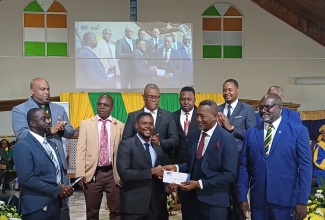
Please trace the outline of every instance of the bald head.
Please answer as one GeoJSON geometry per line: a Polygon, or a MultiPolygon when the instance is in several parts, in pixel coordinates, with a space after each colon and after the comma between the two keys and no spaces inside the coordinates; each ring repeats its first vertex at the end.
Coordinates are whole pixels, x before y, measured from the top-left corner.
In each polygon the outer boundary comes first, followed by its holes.
{"type": "Polygon", "coordinates": [[[281,97],[274,93],[269,93],[263,97],[260,102],[260,104],[258,107],[260,116],[263,122],[266,122],[271,124],[279,118],[281,117],[282,106],[282,102],[281,97]]]}
{"type": "Polygon", "coordinates": [[[125,37],[129,38],[127,39],[132,39],[133,31],[132,27],[130,26],[126,26],[125,29],[125,37]]]}
{"type": "Polygon", "coordinates": [[[283,89],[281,87],[277,86],[272,86],[268,89],[268,93],[274,93],[278,95],[278,97],[279,95],[283,103],[284,96],[283,91],[283,89]]]}
{"type": "Polygon", "coordinates": [[[32,96],[33,99],[37,102],[41,104],[45,104],[49,103],[50,97],[50,87],[47,81],[43,78],[36,78],[32,80],[30,84],[30,89],[32,96]]]}

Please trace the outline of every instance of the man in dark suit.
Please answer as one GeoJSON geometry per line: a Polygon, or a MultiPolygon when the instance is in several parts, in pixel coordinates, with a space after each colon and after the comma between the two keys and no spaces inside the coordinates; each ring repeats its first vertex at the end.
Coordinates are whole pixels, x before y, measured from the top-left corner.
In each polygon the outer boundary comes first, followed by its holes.
{"type": "Polygon", "coordinates": [[[136,40],[132,39],[133,34],[133,30],[130,26],[126,26],[125,29],[125,36],[121,39],[117,40],[116,49],[116,56],[119,60],[118,62],[120,70],[121,76],[121,89],[125,89],[129,88],[130,80],[130,67],[129,62],[130,64],[130,59],[135,49],[135,41],[136,40]]]}
{"type": "Polygon", "coordinates": [[[181,60],[182,72],[181,70],[180,77],[180,84],[183,85],[192,85],[193,83],[193,66],[192,47],[192,40],[190,35],[188,34],[184,34],[182,39],[183,45],[178,48],[177,51],[181,60]]]}
{"type": "MultiPolygon", "coordinates": [[[[180,94],[179,101],[181,108],[173,113],[176,122],[178,133],[179,139],[179,143],[174,152],[173,157],[172,164],[178,164],[187,162],[188,149],[187,148],[188,134],[197,129],[198,125],[196,118],[196,114],[197,108],[194,104],[196,100],[195,95],[195,91],[193,87],[186,86],[181,89],[180,94]]],[[[187,216],[189,212],[187,211],[188,207],[188,193],[179,189],[178,193],[181,204],[182,215],[182,219],[185,220],[190,219],[190,216],[187,216]]]]}
{"type": "MultiPolygon", "coordinates": [[[[151,137],[151,142],[157,145],[161,146],[163,154],[161,165],[169,164],[173,154],[175,148],[178,144],[178,137],[176,124],[173,116],[171,112],[158,108],[160,96],[160,91],[159,87],[155,84],[148,84],[145,88],[142,96],[145,104],[144,108],[129,114],[124,129],[122,139],[125,140],[134,136],[137,132],[135,126],[137,119],[136,119],[139,114],[143,112],[151,113],[154,119],[154,124],[155,126],[154,131],[151,137]]],[[[162,205],[165,207],[161,209],[161,213],[159,215],[159,219],[164,220],[168,219],[168,216],[166,204],[166,196],[164,196],[164,201],[162,205]]]]}
{"type": "Polygon", "coordinates": [[[307,204],[312,182],[312,170],[311,151],[309,143],[309,136],[307,128],[301,124],[289,121],[281,117],[282,103],[281,98],[276,94],[270,93],[263,97],[258,108],[261,117],[264,122],[248,130],[245,134],[242,154],[240,164],[238,186],[240,207],[243,215],[247,215],[250,210],[252,220],[257,219],[290,219],[301,220],[305,218],[307,214],[307,204]],[[250,207],[247,198],[248,190],[250,189],[250,207]]]}
{"type": "Polygon", "coordinates": [[[153,65],[157,67],[157,73],[158,81],[160,86],[166,88],[175,88],[179,87],[179,78],[182,66],[181,67],[181,62],[179,59],[179,55],[177,51],[171,47],[172,45],[172,37],[169,35],[165,35],[164,40],[164,47],[157,49],[154,54],[153,65]],[[161,71],[163,72],[158,72],[161,71]]]}
{"type": "MultiPolygon", "coordinates": [[[[18,141],[26,137],[29,131],[29,127],[27,119],[27,113],[30,109],[35,108],[42,108],[46,111],[49,118],[51,127],[51,131],[47,136],[54,142],[56,146],[63,165],[64,172],[64,176],[63,183],[68,185],[68,177],[66,176],[68,167],[68,164],[66,158],[66,154],[63,145],[62,138],[71,138],[74,134],[74,130],[69,121],[67,114],[62,106],[55,103],[50,102],[50,87],[48,82],[43,78],[34,78],[30,84],[30,89],[32,96],[25,102],[17,106],[12,109],[12,127],[15,135],[18,141]]],[[[62,212],[61,220],[70,220],[69,212],[68,199],[66,199],[62,207],[61,214],[62,212]]]]}
{"type": "Polygon", "coordinates": [[[148,39],[147,42],[147,50],[149,54],[153,54],[156,50],[163,47],[164,43],[163,39],[160,38],[160,32],[159,28],[155,27],[152,30],[151,34],[152,38],[148,39]]]}
{"type": "MultiPolygon", "coordinates": [[[[243,142],[244,132],[250,128],[256,125],[256,119],[255,112],[253,106],[249,105],[238,100],[239,88],[238,82],[233,79],[229,79],[224,82],[223,87],[223,96],[226,102],[218,107],[218,112],[219,119],[218,121],[223,128],[234,136],[236,140],[238,152],[240,157],[243,142]]],[[[231,185],[231,197],[232,201],[231,220],[240,220],[240,212],[238,204],[238,195],[236,182],[231,185]]]]}
{"type": "Polygon", "coordinates": [[[25,138],[19,141],[15,146],[13,157],[15,162],[15,166],[20,185],[20,209],[23,219],[26,220],[42,219],[55,220],[60,219],[61,215],[60,207],[62,203],[61,199],[70,197],[73,193],[73,188],[70,187],[61,183],[63,179],[63,169],[61,159],[57,151],[51,141],[46,139],[46,134],[51,132],[50,122],[44,110],[39,108],[33,108],[28,111],[27,116],[27,120],[30,130],[25,138]]]}
{"type": "Polygon", "coordinates": [[[136,49],[133,53],[132,58],[132,73],[131,88],[142,88],[148,84],[149,83],[153,81],[154,76],[156,76],[155,71],[155,67],[149,65],[147,61],[146,50],[146,42],[145,40],[137,39],[136,44],[136,49]]]}
{"type": "Polygon", "coordinates": [[[130,138],[121,141],[118,148],[117,159],[117,169],[120,177],[123,183],[121,190],[121,208],[122,220],[132,220],[136,219],[151,220],[157,220],[160,210],[167,207],[161,206],[164,202],[163,198],[166,197],[161,179],[163,174],[163,170],[161,165],[163,153],[161,147],[150,140],[154,130],[154,119],[150,113],[143,112],[138,114],[135,126],[137,130],[137,134],[130,138]]]}
{"type": "Polygon", "coordinates": [[[211,100],[203,100],[198,106],[196,114],[199,129],[195,130],[189,134],[189,138],[187,143],[188,151],[188,162],[177,165],[170,165],[163,167],[167,170],[172,170],[191,174],[191,180],[186,182],[181,183],[180,187],[182,190],[189,191],[188,208],[188,215],[190,220],[199,220],[197,219],[212,220],[218,219],[227,220],[230,203],[229,187],[231,183],[235,181],[237,169],[238,153],[235,138],[228,132],[219,126],[217,122],[218,115],[217,108],[217,104],[211,100]]]}
{"type": "Polygon", "coordinates": [[[94,50],[98,46],[98,42],[94,33],[90,32],[86,32],[83,37],[84,44],[83,48],[79,52],[80,59],[78,59],[76,64],[77,72],[76,70],[77,75],[76,79],[78,87],[87,88],[106,88],[109,84],[109,79],[107,79],[107,74],[105,71],[104,65],[102,63],[98,58],[94,50]]]}

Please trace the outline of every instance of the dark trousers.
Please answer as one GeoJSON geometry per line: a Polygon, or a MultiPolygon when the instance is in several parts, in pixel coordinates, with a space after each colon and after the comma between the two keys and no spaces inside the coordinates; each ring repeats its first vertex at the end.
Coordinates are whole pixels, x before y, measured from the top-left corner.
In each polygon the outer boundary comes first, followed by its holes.
{"type": "MultiPolygon", "coordinates": [[[[62,199],[61,215],[61,219],[59,220],[70,220],[70,216],[69,211],[70,213],[69,204],[69,198],[65,198],[67,199],[62,199]]],[[[69,180],[67,176],[66,175],[66,171],[65,174],[63,176],[63,184],[68,185],[69,185],[69,180]]]]}
{"type": "Polygon", "coordinates": [[[140,215],[126,214],[122,214],[122,218],[120,219],[125,220],[156,220],[158,219],[158,215],[156,214],[152,214],[140,215]]]}
{"type": "Polygon", "coordinates": [[[182,220],[190,220],[189,205],[189,192],[178,189],[178,194],[181,205],[182,216],[182,220]]]}
{"type": "Polygon", "coordinates": [[[266,206],[251,207],[251,219],[254,220],[261,220],[259,219],[268,220],[292,220],[296,219],[295,216],[291,216],[292,210],[293,212],[293,207],[285,207],[277,205],[271,204],[264,205],[266,206]]]}
{"type": "Polygon", "coordinates": [[[87,183],[84,192],[86,204],[86,210],[87,220],[99,220],[99,211],[102,200],[103,192],[106,191],[106,197],[109,209],[110,209],[109,220],[121,220],[120,211],[120,189],[116,185],[114,179],[113,172],[114,171],[110,170],[106,172],[99,170],[95,172],[95,182],[93,181],[87,183]]]}
{"type": "Polygon", "coordinates": [[[189,214],[189,219],[192,220],[227,220],[228,216],[229,209],[224,207],[213,206],[202,202],[198,200],[195,190],[194,190],[190,192],[189,197],[189,210],[188,208],[189,214]]]}
{"type": "Polygon", "coordinates": [[[25,220],[56,220],[60,219],[61,213],[60,211],[61,207],[61,199],[58,197],[50,204],[47,207],[46,211],[45,211],[42,209],[39,210],[28,214],[22,215],[22,219],[25,220]]]}

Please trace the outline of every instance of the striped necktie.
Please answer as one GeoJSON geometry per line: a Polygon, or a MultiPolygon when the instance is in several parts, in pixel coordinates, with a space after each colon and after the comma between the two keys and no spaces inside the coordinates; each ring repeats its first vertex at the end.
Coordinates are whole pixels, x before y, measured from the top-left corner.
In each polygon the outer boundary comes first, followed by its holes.
{"type": "Polygon", "coordinates": [[[56,158],[53,154],[52,148],[54,150],[50,145],[46,138],[44,138],[43,143],[43,145],[50,158],[54,164],[55,165],[56,173],[56,180],[57,184],[61,184],[61,174],[60,165],[57,157],[58,157],[58,154],[57,156],[56,158]]]}
{"type": "Polygon", "coordinates": [[[264,143],[265,147],[265,153],[268,157],[270,149],[270,148],[272,137],[272,128],[273,128],[275,127],[271,124],[269,124],[267,128],[267,132],[264,143]]]}

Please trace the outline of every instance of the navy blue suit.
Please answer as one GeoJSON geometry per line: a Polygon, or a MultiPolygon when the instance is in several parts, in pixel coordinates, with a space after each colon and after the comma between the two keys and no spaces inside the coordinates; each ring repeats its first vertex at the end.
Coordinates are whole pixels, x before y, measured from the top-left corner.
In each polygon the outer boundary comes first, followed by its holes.
{"type": "MultiPolygon", "coordinates": [[[[58,200],[61,200],[59,196],[62,187],[56,183],[56,169],[53,162],[41,144],[32,134],[28,133],[26,137],[18,142],[15,146],[13,157],[15,162],[15,166],[20,185],[21,186],[20,193],[21,214],[26,215],[42,209],[47,206],[55,206],[57,215],[47,216],[48,212],[44,212],[44,219],[60,219],[60,201],[59,206],[55,205],[58,200]]],[[[63,174],[62,164],[59,156],[57,153],[57,157],[59,161],[61,170],[61,174],[63,174]]],[[[61,179],[63,179],[62,175],[61,179]]]]}
{"type": "Polygon", "coordinates": [[[158,44],[156,49],[154,43],[153,38],[151,38],[147,40],[146,43],[146,50],[149,54],[153,54],[156,50],[163,47],[164,45],[164,40],[161,38],[158,39],[158,44]]]}
{"type": "MultiPolygon", "coordinates": [[[[235,179],[237,171],[238,152],[236,146],[236,142],[233,136],[218,125],[217,125],[211,137],[206,150],[202,158],[202,162],[199,168],[203,176],[202,181],[203,189],[197,189],[190,192],[196,196],[198,201],[198,204],[208,209],[212,207],[229,208],[230,206],[230,198],[229,191],[230,185],[235,179]]],[[[189,173],[193,176],[193,169],[196,158],[196,154],[201,131],[199,128],[188,135],[188,159],[187,163],[179,164],[179,171],[189,173]]],[[[197,211],[194,207],[189,209],[190,213],[191,219],[199,219],[197,215],[197,211]]],[[[227,219],[227,214],[226,217],[225,215],[217,219],[227,219]]],[[[209,216],[211,220],[217,218],[209,216]]],[[[191,200],[187,201],[191,203],[191,200]]]]}
{"type": "Polygon", "coordinates": [[[248,130],[245,134],[239,172],[238,188],[239,194],[239,202],[247,201],[247,194],[250,187],[250,203],[252,214],[252,219],[293,219],[289,215],[296,203],[307,204],[308,199],[311,187],[312,173],[311,151],[309,143],[309,136],[307,128],[301,124],[289,122],[282,118],[273,139],[269,156],[266,156],[264,146],[264,124],[262,123],[248,130]],[[283,208],[287,208],[287,215],[283,216],[280,212],[275,212],[273,216],[269,216],[267,212],[261,212],[260,208],[273,206],[272,205],[279,206],[283,208]],[[262,213],[264,216],[259,215],[262,213]]]}
{"type": "Polygon", "coordinates": [[[177,51],[181,60],[182,72],[181,70],[180,77],[180,85],[183,86],[193,85],[193,61],[191,57],[190,58],[184,46],[182,46],[178,48],[177,51]]]}

